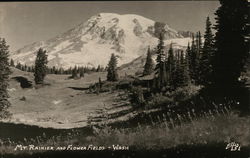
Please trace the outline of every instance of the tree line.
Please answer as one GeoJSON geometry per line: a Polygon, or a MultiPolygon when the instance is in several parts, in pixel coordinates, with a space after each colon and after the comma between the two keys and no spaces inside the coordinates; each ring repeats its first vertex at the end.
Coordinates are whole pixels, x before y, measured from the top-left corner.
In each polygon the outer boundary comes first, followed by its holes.
{"type": "Polygon", "coordinates": [[[216,32],[214,36],[212,32],[212,25],[208,16],[206,20],[206,26],[204,36],[204,42],[202,42],[202,37],[200,32],[197,32],[192,38],[191,45],[189,42],[186,51],[178,50],[173,50],[171,43],[168,52],[165,52],[164,42],[162,33],[159,36],[159,41],[155,51],[157,55],[156,64],[154,69],[150,50],[148,50],[147,58],[144,67],[143,75],[148,75],[155,72],[154,81],[152,87],[154,90],[159,91],[173,90],[179,87],[187,86],[188,84],[201,85],[208,87],[230,87],[243,85],[239,80],[242,73],[247,69],[245,65],[249,56],[249,30],[249,16],[247,12],[247,1],[240,1],[240,2],[233,0],[228,1],[224,0],[220,0],[221,5],[216,12],[216,23],[214,27],[216,32]]]}
{"type": "MultiPolygon", "coordinates": [[[[73,73],[73,71],[76,71],[81,77],[81,72],[87,73],[94,72],[103,72],[107,70],[107,67],[105,67],[105,68],[99,65],[96,67],[78,66],[70,67],[67,69],[63,69],[65,68],[59,67],[59,68],[54,66],[52,67],[47,67],[47,74],[55,74],[62,75],[60,74],[68,75],[73,73]]],[[[25,64],[22,64],[18,62],[17,63],[16,65],[13,59],[11,59],[10,62],[10,66],[14,67],[22,71],[30,72],[34,72],[35,70],[35,66],[29,66],[25,64]]]]}
{"type": "Polygon", "coordinates": [[[146,60],[144,67],[143,75],[149,75],[155,73],[153,80],[152,88],[157,91],[171,91],[177,88],[186,86],[190,84],[200,85],[205,85],[210,83],[209,79],[212,71],[212,64],[211,62],[214,50],[214,39],[211,28],[211,23],[208,16],[207,18],[206,23],[206,31],[204,35],[204,45],[203,45],[201,33],[199,32],[193,34],[191,44],[188,44],[186,51],[178,49],[174,49],[172,43],[171,43],[167,52],[164,45],[163,35],[161,33],[159,36],[159,41],[157,46],[155,50],[148,49],[146,60]],[[156,62],[155,67],[152,58],[152,51],[153,51],[157,54],[156,62]]]}

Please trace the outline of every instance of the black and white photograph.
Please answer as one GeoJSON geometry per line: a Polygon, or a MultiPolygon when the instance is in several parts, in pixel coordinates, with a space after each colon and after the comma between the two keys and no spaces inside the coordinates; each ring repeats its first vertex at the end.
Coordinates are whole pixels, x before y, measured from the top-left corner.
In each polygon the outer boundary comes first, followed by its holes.
{"type": "Polygon", "coordinates": [[[0,2],[0,158],[47,158],[51,157],[70,158],[76,157],[91,158],[132,158],[136,157],[175,158],[250,158],[250,37],[249,0],[180,1],[176,0],[167,1],[10,1],[0,2]]]}

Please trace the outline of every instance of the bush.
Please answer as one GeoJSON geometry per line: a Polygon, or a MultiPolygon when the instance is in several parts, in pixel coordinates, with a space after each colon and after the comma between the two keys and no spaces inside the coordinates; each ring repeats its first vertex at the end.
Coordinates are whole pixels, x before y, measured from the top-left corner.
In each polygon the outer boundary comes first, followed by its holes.
{"type": "Polygon", "coordinates": [[[116,89],[129,89],[131,87],[132,83],[131,81],[123,80],[121,81],[116,85],[116,89]]]}
{"type": "Polygon", "coordinates": [[[136,106],[140,106],[145,105],[145,101],[143,91],[141,87],[132,87],[130,90],[129,96],[130,100],[131,103],[136,106]]]}
{"type": "Polygon", "coordinates": [[[164,94],[170,98],[174,98],[173,99],[174,102],[178,102],[186,100],[197,94],[201,88],[200,86],[190,85],[189,86],[177,88],[177,89],[171,92],[167,92],[164,94]]]}
{"type": "Polygon", "coordinates": [[[173,106],[178,104],[178,102],[181,102],[186,100],[197,94],[201,88],[202,87],[192,85],[188,85],[190,86],[182,87],[178,88],[173,91],[170,92],[168,91],[164,93],[158,93],[154,95],[153,95],[148,99],[147,106],[148,108],[159,107],[173,106]]]}
{"type": "Polygon", "coordinates": [[[161,94],[155,94],[157,95],[153,95],[148,102],[147,105],[148,108],[152,108],[161,106],[165,106],[169,105],[173,103],[173,100],[170,98],[161,94]]]}
{"type": "Polygon", "coordinates": [[[19,99],[22,101],[26,101],[26,97],[24,96],[21,98],[19,99]]]}
{"type": "Polygon", "coordinates": [[[88,93],[95,93],[97,94],[107,92],[113,92],[116,88],[117,90],[117,87],[118,83],[116,82],[102,81],[100,84],[100,80],[98,83],[96,83],[89,85],[89,89],[88,93]]]}

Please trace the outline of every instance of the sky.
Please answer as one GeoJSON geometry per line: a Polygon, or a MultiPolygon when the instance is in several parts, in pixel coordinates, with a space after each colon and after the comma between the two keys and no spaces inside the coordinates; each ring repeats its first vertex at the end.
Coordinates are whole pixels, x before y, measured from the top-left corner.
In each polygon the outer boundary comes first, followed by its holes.
{"type": "Polygon", "coordinates": [[[0,2],[0,37],[6,39],[8,45],[10,45],[10,50],[13,51],[21,48],[26,45],[37,41],[46,40],[67,31],[82,22],[87,21],[90,17],[99,13],[137,14],[153,20],[166,23],[172,28],[176,30],[181,30],[197,32],[198,31],[204,32],[206,16],[209,16],[213,24],[214,22],[214,13],[219,6],[219,1],[143,1],[106,1],[102,2],[94,1],[95,2],[88,1],[82,2],[78,1],[74,2],[70,1],[55,2],[0,2]]]}

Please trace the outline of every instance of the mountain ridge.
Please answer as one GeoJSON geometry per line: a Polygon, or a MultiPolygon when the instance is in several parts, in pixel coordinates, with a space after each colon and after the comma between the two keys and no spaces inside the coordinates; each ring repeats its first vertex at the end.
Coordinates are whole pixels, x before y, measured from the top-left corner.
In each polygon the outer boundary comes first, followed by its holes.
{"type": "Polygon", "coordinates": [[[83,22],[61,34],[44,41],[35,42],[20,49],[10,54],[10,56],[14,61],[29,65],[33,65],[36,56],[35,52],[41,47],[47,51],[49,63],[48,66],[53,66],[67,68],[75,66],[87,66],[91,67],[100,65],[102,66],[106,66],[109,60],[111,53],[114,53],[118,58],[118,64],[121,65],[128,63],[133,60],[146,53],[148,46],[155,47],[158,41],[157,36],[157,32],[164,30],[164,37],[169,40],[174,39],[181,39],[185,38],[181,34],[164,23],[160,23],[136,14],[124,14],[122,15],[114,13],[101,13],[90,17],[87,21],[83,22]]]}

